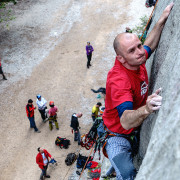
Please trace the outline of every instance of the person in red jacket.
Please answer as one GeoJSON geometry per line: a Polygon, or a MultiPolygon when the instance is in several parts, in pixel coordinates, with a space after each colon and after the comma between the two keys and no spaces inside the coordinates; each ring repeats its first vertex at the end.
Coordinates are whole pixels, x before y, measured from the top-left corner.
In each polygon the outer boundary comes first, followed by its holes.
{"type": "Polygon", "coordinates": [[[54,159],[48,151],[40,147],[37,149],[39,153],[37,154],[36,158],[36,162],[39,166],[39,167],[42,171],[41,175],[40,176],[40,180],[43,180],[43,177],[48,178],[50,178],[50,175],[47,175],[46,173],[48,166],[49,160],[48,158],[54,159]]]}
{"type": "Polygon", "coordinates": [[[29,98],[28,103],[26,106],[26,110],[27,116],[30,122],[30,128],[34,128],[35,132],[40,133],[40,132],[36,126],[34,118],[34,109],[35,109],[37,108],[33,106],[33,102],[31,98],[30,100],[29,98]]]}

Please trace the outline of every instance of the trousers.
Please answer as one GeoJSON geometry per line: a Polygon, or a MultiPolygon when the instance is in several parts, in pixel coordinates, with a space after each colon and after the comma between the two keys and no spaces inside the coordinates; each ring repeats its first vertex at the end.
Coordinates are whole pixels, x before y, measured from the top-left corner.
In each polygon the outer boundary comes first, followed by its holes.
{"type": "Polygon", "coordinates": [[[116,179],[119,180],[134,180],[134,179],[136,175],[136,169],[134,168],[132,156],[132,151],[131,146],[129,142],[126,138],[122,137],[114,136],[108,139],[106,146],[106,151],[108,155],[108,157],[112,165],[116,172],[116,179]]]}
{"type": "Polygon", "coordinates": [[[41,118],[42,118],[44,122],[47,117],[46,112],[45,113],[46,108],[42,110],[39,109],[40,115],[41,113],[41,118]]]}
{"type": "Polygon", "coordinates": [[[34,128],[35,131],[38,131],[38,127],[37,129],[35,122],[34,117],[28,117],[28,118],[30,122],[30,128],[34,128]]]}
{"type": "Polygon", "coordinates": [[[81,137],[79,129],[78,130],[74,130],[74,141],[78,141],[78,143],[79,145],[81,141],[81,137]]]}
{"type": "Polygon", "coordinates": [[[87,54],[87,60],[88,58],[87,64],[87,68],[89,68],[91,59],[92,58],[92,54],[91,52],[88,56],[87,54]]]}
{"type": "Polygon", "coordinates": [[[42,170],[40,177],[40,180],[43,180],[43,176],[46,176],[47,169],[48,167],[48,163],[47,166],[44,166],[44,169],[40,169],[42,170]]]}
{"type": "Polygon", "coordinates": [[[57,130],[58,128],[59,130],[59,126],[57,121],[56,116],[50,116],[49,119],[49,129],[52,130],[53,128],[53,124],[52,123],[54,122],[57,130]]]}

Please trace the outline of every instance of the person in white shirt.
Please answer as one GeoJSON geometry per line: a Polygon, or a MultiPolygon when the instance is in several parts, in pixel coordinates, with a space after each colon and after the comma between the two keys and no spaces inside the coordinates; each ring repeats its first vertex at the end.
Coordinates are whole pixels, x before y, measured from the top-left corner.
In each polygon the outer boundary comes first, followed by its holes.
{"type": "Polygon", "coordinates": [[[42,95],[38,94],[37,97],[36,103],[38,107],[38,109],[41,115],[43,122],[46,122],[47,116],[46,112],[47,106],[46,105],[47,101],[42,97],[40,96],[42,95]]]}

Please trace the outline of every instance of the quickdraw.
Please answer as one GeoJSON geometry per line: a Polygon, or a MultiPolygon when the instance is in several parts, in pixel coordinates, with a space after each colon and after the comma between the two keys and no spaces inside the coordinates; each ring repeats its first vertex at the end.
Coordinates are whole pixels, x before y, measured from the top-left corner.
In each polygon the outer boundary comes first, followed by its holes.
{"type": "Polygon", "coordinates": [[[84,147],[88,150],[91,148],[92,148],[92,147],[96,140],[92,139],[89,137],[88,138],[88,134],[85,134],[81,136],[81,146],[84,147]]]}

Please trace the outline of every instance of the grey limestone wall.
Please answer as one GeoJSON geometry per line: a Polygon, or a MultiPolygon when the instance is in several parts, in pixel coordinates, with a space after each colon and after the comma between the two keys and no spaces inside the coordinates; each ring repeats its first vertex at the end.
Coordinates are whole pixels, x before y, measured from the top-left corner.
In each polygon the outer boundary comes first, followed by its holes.
{"type": "MultiPolygon", "coordinates": [[[[149,76],[150,86],[149,85],[150,94],[160,87],[163,89],[161,94],[163,98],[163,103],[161,108],[158,112],[154,113],[147,118],[142,125],[139,155],[143,160],[136,178],[136,180],[180,180],[180,0],[174,0],[174,6],[170,15],[163,30],[159,44],[157,49],[147,63],[147,68],[149,76]]],[[[171,1],[169,0],[159,0],[155,13],[152,24],[150,28],[150,31],[159,18],[162,13],[164,9],[171,1]]]]}

